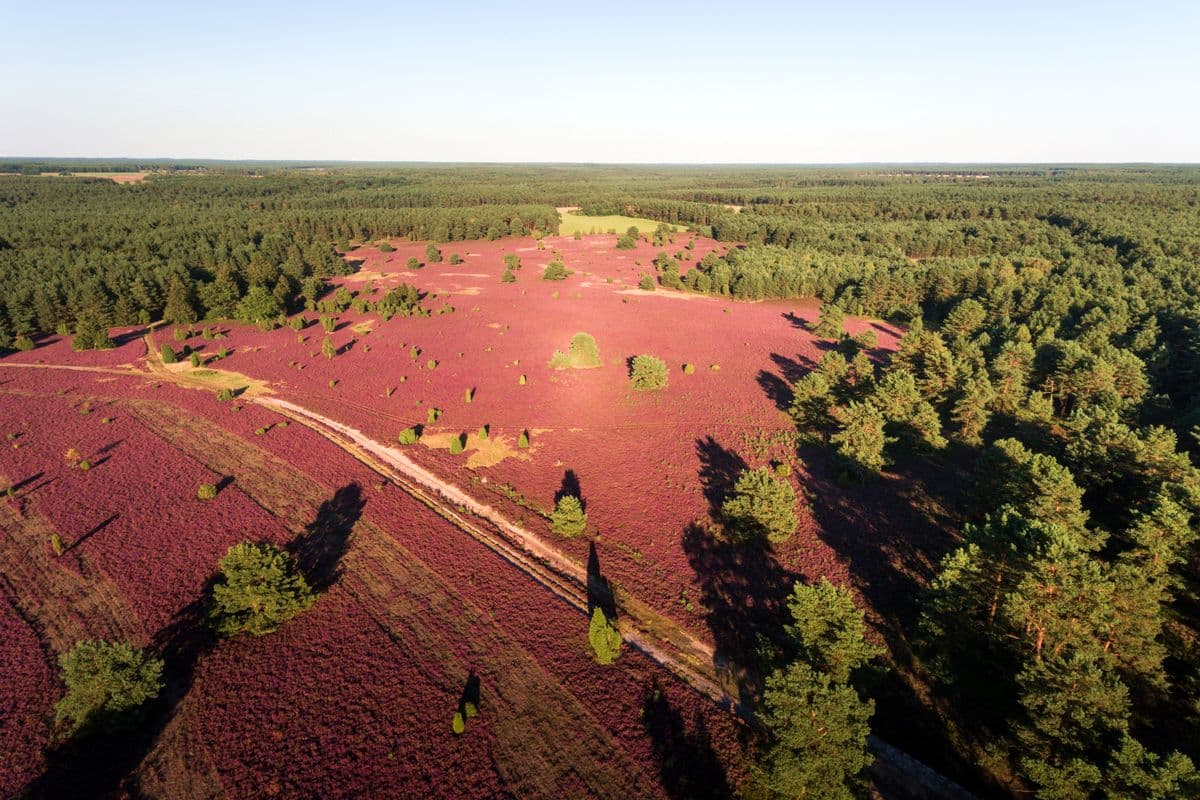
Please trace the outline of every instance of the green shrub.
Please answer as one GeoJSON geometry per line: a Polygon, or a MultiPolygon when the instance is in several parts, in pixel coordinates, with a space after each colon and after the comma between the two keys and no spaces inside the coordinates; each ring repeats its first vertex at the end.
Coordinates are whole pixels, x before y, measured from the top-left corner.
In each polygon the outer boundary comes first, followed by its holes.
{"type": "Polygon", "coordinates": [[[66,549],[61,535],[56,532],[50,534],[49,542],[55,557],[62,556],[66,549]]]}
{"type": "Polygon", "coordinates": [[[567,270],[563,262],[559,259],[555,259],[547,264],[542,276],[543,280],[552,281],[558,281],[566,279],[572,273],[567,270]]]}
{"type": "Polygon", "coordinates": [[[774,472],[778,477],[785,478],[790,477],[792,473],[792,467],[786,463],[779,463],[775,468],[774,472]]]}
{"type": "Polygon", "coordinates": [[[13,341],[13,348],[18,351],[24,352],[31,351],[36,345],[28,335],[22,334],[15,337],[13,341]]]}
{"type": "Polygon", "coordinates": [[[644,291],[655,291],[656,287],[653,279],[648,275],[643,275],[638,284],[639,288],[644,291]]]}
{"type": "Polygon", "coordinates": [[[177,363],[177,355],[171,346],[167,343],[163,343],[160,348],[161,358],[164,364],[173,364],[177,363]]]}
{"type": "Polygon", "coordinates": [[[574,538],[586,529],[587,517],[579,498],[572,495],[564,495],[559,498],[551,515],[551,529],[556,533],[567,538],[574,538]]]}
{"type": "Polygon", "coordinates": [[[461,712],[455,712],[452,722],[452,730],[455,735],[461,735],[465,730],[465,723],[463,715],[461,712]]]}
{"type": "Polygon", "coordinates": [[[426,362],[426,368],[431,371],[436,369],[438,365],[438,361],[434,359],[431,359],[426,362]]]}
{"type": "Polygon", "coordinates": [[[411,445],[416,443],[419,441],[420,435],[415,427],[410,427],[401,431],[398,436],[398,440],[401,445],[411,445]]]}
{"type": "Polygon", "coordinates": [[[685,363],[682,367],[682,372],[685,374],[690,375],[695,373],[695,366],[690,363],[685,363]]]}
{"type": "Polygon", "coordinates": [[[623,250],[628,250],[635,249],[637,245],[637,240],[636,236],[630,236],[626,234],[619,237],[616,243],[616,249],[623,250]]]}
{"type": "Polygon", "coordinates": [[[503,273],[501,277],[501,282],[506,283],[511,283],[516,282],[517,278],[511,269],[506,268],[503,273]]]}
{"type": "Polygon", "coordinates": [[[164,685],[162,680],[163,662],[126,642],[85,640],[77,642],[58,658],[67,694],[56,704],[56,723],[63,727],[67,735],[95,731],[111,732],[132,727],[140,720],[148,703],[157,697],[164,685]]]}
{"type": "Polygon", "coordinates": [[[380,244],[378,249],[382,252],[387,253],[394,252],[395,248],[388,242],[385,241],[380,244]]]}
{"type": "Polygon", "coordinates": [[[464,393],[464,403],[472,403],[475,392],[475,388],[467,388],[464,393]]]}
{"type": "Polygon", "coordinates": [[[426,259],[427,263],[435,264],[442,262],[442,254],[439,248],[431,243],[426,246],[426,259]]]}
{"type": "Polygon", "coordinates": [[[630,383],[633,389],[640,391],[649,391],[658,390],[666,387],[668,383],[668,376],[667,367],[664,361],[654,356],[643,354],[634,357],[630,372],[630,383]]]}
{"type": "Polygon", "coordinates": [[[438,421],[441,415],[441,410],[437,408],[429,408],[427,414],[427,424],[431,425],[438,421]]]}
{"type": "Polygon", "coordinates": [[[464,259],[457,253],[452,253],[449,257],[449,264],[455,266],[460,265],[464,263],[464,259]]]}
{"type": "Polygon", "coordinates": [[[219,390],[217,397],[218,401],[223,402],[231,401],[234,397],[233,390],[227,387],[219,390]]]}
{"type": "Polygon", "coordinates": [[[519,449],[528,449],[530,445],[529,433],[524,429],[519,436],[517,444],[519,449]]]}
{"type": "Polygon", "coordinates": [[[488,439],[489,435],[489,429],[487,425],[485,425],[480,428],[478,435],[478,438],[482,440],[488,439]]]}
{"type": "Polygon", "coordinates": [[[778,543],[786,540],[793,534],[797,526],[795,511],[795,494],[791,484],[773,474],[769,469],[761,468],[743,472],[736,481],[732,495],[726,499],[722,507],[722,514],[733,533],[743,538],[766,537],[769,541],[778,543]]]}
{"type": "Polygon", "coordinates": [[[508,253],[504,255],[503,260],[505,267],[510,270],[516,271],[521,269],[520,257],[514,253],[508,253]]]}
{"type": "Polygon", "coordinates": [[[190,337],[190,332],[186,329],[178,327],[173,330],[173,337],[175,341],[180,342],[186,341],[190,337]]]}
{"type": "Polygon", "coordinates": [[[590,334],[580,332],[573,335],[567,354],[557,351],[553,354],[550,364],[551,368],[560,369],[570,368],[579,369],[598,367],[602,365],[596,341],[590,334]]]}
{"type": "Polygon", "coordinates": [[[415,257],[409,257],[406,262],[406,268],[410,270],[418,270],[423,266],[419,260],[415,257]]]}
{"type": "Polygon", "coordinates": [[[410,356],[413,361],[417,360],[422,351],[419,347],[415,346],[410,348],[410,356]]]}
{"type": "Polygon", "coordinates": [[[222,360],[228,357],[229,353],[228,349],[226,347],[222,347],[217,351],[216,357],[218,360],[222,360]]]}
{"type": "Polygon", "coordinates": [[[451,439],[449,447],[449,452],[453,455],[461,454],[465,448],[465,434],[457,434],[451,439]]]}
{"type": "Polygon", "coordinates": [[[245,634],[257,636],[268,634],[310,607],[315,599],[311,589],[290,555],[274,544],[243,542],[230,548],[219,564],[221,577],[213,589],[213,602],[209,618],[220,635],[229,637],[245,634]]]}
{"type": "Polygon", "coordinates": [[[201,359],[198,353],[194,352],[190,354],[190,363],[191,367],[195,368],[199,368],[202,363],[201,359]]]}
{"type": "Polygon", "coordinates": [[[213,499],[218,495],[216,484],[204,483],[199,485],[197,492],[197,498],[201,500],[209,500],[213,499]]]}
{"type": "Polygon", "coordinates": [[[589,642],[592,648],[597,663],[604,665],[612,664],[619,656],[623,640],[615,625],[609,622],[602,609],[598,605],[593,611],[589,626],[589,642]]]}
{"type": "Polygon", "coordinates": [[[336,321],[333,317],[327,316],[322,316],[320,319],[320,323],[327,334],[328,333],[333,333],[336,327],[336,321]]]}
{"type": "Polygon", "coordinates": [[[523,386],[527,384],[527,378],[525,374],[521,374],[518,380],[518,384],[523,386]]]}

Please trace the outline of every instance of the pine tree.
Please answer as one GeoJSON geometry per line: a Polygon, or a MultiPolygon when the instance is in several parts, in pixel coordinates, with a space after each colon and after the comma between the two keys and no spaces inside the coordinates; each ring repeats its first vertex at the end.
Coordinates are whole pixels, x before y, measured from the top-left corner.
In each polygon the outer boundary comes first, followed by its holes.
{"type": "Polygon", "coordinates": [[[232,546],[220,562],[221,578],[214,587],[211,617],[215,629],[223,636],[231,637],[246,633],[256,637],[270,633],[311,606],[316,599],[305,578],[298,570],[292,557],[275,545],[245,542],[232,546]]]}
{"type": "Polygon", "coordinates": [[[832,339],[839,339],[844,333],[845,314],[839,306],[830,302],[825,302],[820,308],[818,322],[812,329],[812,333],[819,338],[832,339]]]}
{"type": "Polygon", "coordinates": [[[623,640],[617,628],[607,618],[601,608],[597,606],[593,610],[589,626],[589,642],[592,648],[595,659],[600,665],[608,665],[614,662],[619,656],[623,640]]]}
{"type": "Polygon", "coordinates": [[[855,689],[815,670],[803,661],[798,661],[768,677],[763,697],[764,712],[761,717],[771,737],[758,776],[758,784],[779,797],[852,798],[863,793],[867,784],[863,774],[873,760],[867,749],[869,721],[874,709],[873,701],[861,699],[855,689]]]}
{"type": "Polygon", "coordinates": [[[975,445],[982,444],[981,434],[991,418],[990,403],[994,397],[994,393],[985,373],[979,372],[966,381],[951,411],[951,417],[958,426],[957,437],[965,443],[975,445]]]}
{"type": "Polygon", "coordinates": [[[558,498],[555,508],[551,515],[550,525],[552,530],[556,533],[567,538],[573,538],[581,534],[586,529],[587,517],[579,497],[567,494],[558,498]]]}
{"type": "Polygon", "coordinates": [[[884,450],[888,440],[884,431],[885,420],[883,415],[875,406],[868,403],[852,402],[839,413],[840,430],[831,437],[831,442],[837,445],[837,452],[854,473],[861,478],[878,473],[885,466],[884,450]]]}
{"type": "Polygon", "coordinates": [[[329,336],[325,336],[322,345],[322,354],[328,359],[333,359],[337,352],[337,350],[329,336]]]}
{"type": "Polygon", "coordinates": [[[56,704],[56,722],[64,726],[68,735],[91,731],[110,732],[130,727],[138,721],[148,703],[157,697],[162,688],[163,660],[149,656],[143,651],[125,642],[84,640],[76,642],[71,649],[58,657],[67,694],[56,704]]]}
{"type": "Polygon", "coordinates": [[[166,292],[166,302],[163,311],[163,320],[168,323],[181,324],[190,324],[196,322],[199,318],[191,285],[177,275],[173,275],[168,284],[166,292]]]}
{"type": "Polygon", "coordinates": [[[775,543],[785,541],[794,533],[798,523],[795,513],[795,493],[789,482],[775,475],[767,468],[742,471],[735,484],[732,495],[724,501],[721,512],[731,531],[745,540],[765,539],[775,543]]]}
{"type": "Polygon", "coordinates": [[[797,649],[798,657],[818,671],[827,674],[836,683],[848,683],[856,670],[883,653],[882,649],[866,641],[866,627],[863,614],[854,604],[852,593],[843,587],[835,586],[824,577],[816,583],[808,585],[796,583],[787,604],[792,622],[784,627],[790,643],[797,649]]]}

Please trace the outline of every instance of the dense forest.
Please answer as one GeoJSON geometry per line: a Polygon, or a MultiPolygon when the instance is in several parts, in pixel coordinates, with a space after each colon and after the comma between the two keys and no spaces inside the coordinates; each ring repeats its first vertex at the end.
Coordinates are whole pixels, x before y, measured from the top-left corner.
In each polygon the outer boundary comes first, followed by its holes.
{"type": "MultiPolygon", "coordinates": [[[[943,768],[981,791],[1053,798],[1168,798],[1200,791],[1194,760],[1200,758],[1200,475],[1194,463],[1200,450],[1200,169],[1060,167],[888,168],[470,166],[262,165],[206,164],[194,170],[144,164],[155,171],[143,182],[120,185],[101,179],[0,175],[0,349],[32,346],[38,336],[58,330],[92,335],[105,326],[236,317],[250,305],[282,313],[321,296],[324,277],[354,268],[342,255],[357,244],[383,238],[446,241],[557,233],[557,206],[579,206],[585,214],[624,214],[683,225],[736,246],[695,260],[687,248],[666,242],[655,264],[661,286],[749,300],[816,297],[824,302],[817,334],[842,341],[792,387],[791,410],[804,458],[827,459],[846,483],[871,483],[885,470],[925,481],[963,482],[960,542],[940,560],[903,632],[911,674],[922,676],[945,727],[943,768]],[[896,321],[908,331],[891,359],[872,358],[873,341],[842,335],[842,314],[896,321]]],[[[86,171],[87,164],[36,164],[37,169],[86,171]]]]}

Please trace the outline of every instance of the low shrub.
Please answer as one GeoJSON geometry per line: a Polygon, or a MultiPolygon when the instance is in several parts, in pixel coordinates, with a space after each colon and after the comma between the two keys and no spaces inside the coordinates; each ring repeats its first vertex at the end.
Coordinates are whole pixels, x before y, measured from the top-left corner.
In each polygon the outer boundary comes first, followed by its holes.
{"type": "Polygon", "coordinates": [[[464,403],[472,403],[475,392],[475,388],[467,388],[464,393],[464,403]]]}
{"type": "Polygon", "coordinates": [[[162,361],[166,364],[173,364],[177,363],[177,356],[173,348],[169,344],[163,343],[160,349],[162,361]]]}
{"type": "Polygon", "coordinates": [[[619,237],[616,243],[616,249],[623,250],[631,250],[636,248],[637,244],[637,238],[626,234],[619,237]]]}
{"type": "Polygon", "coordinates": [[[385,241],[380,244],[378,249],[382,252],[387,253],[394,252],[395,248],[388,242],[385,241]]]}
{"type": "Polygon", "coordinates": [[[423,266],[419,260],[415,257],[409,257],[406,262],[406,268],[410,270],[418,270],[423,266]]]}
{"type": "Polygon", "coordinates": [[[517,278],[511,269],[506,268],[503,273],[501,277],[501,282],[506,283],[511,283],[516,282],[517,278]]]}
{"type": "Polygon", "coordinates": [[[419,441],[420,435],[418,431],[414,426],[401,431],[398,436],[398,440],[401,445],[411,445],[416,443],[419,441]]]}
{"type": "Polygon", "coordinates": [[[427,414],[427,424],[431,425],[438,421],[441,415],[441,410],[437,408],[429,408],[427,414]]]}
{"type": "Polygon", "coordinates": [[[202,363],[201,359],[198,353],[194,352],[190,355],[190,363],[191,367],[195,368],[199,368],[202,363]]]}
{"type": "Polygon", "coordinates": [[[451,439],[449,447],[449,452],[453,455],[461,454],[465,448],[465,434],[457,434],[451,439]]]}
{"type": "Polygon", "coordinates": [[[528,431],[523,430],[519,436],[517,444],[519,449],[528,449],[530,445],[530,441],[528,431]]]}
{"type": "Polygon", "coordinates": [[[690,363],[685,363],[682,367],[682,372],[685,374],[690,375],[695,373],[695,366],[690,363]]]}
{"type": "Polygon", "coordinates": [[[649,391],[658,390],[666,387],[668,383],[668,376],[666,364],[663,360],[651,355],[644,354],[633,357],[630,372],[630,383],[633,389],[640,391],[649,391]]]}
{"type": "Polygon", "coordinates": [[[218,401],[223,402],[231,401],[234,397],[233,390],[227,387],[221,389],[217,394],[218,401]]]}
{"type": "Polygon", "coordinates": [[[204,483],[199,485],[197,492],[197,498],[200,500],[209,500],[213,499],[218,495],[216,484],[204,483]]]}
{"type": "Polygon", "coordinates": [[[453,253],[448,257],[449,264],[455,266],[460,265],[464,263],[464,259],[457,253],[453,253]]]}
{"type": "Polygon", "coordinates": [[[439,362],[435,359],[431,359],[426,362],[426,368],[429,370],[436,370],[439,362]]]}
{"type": "Polygon", "coordinates": [[[556,350],[551,359],[550,366],[556,369],[564,369],[568,368],[579,369],[598,367],[602,365],[596,341],[590,334],[580,332],[573,336],[566,354],[556,350]]]}
{"type": "Polygon", "coordinates": [[[655,291],[656,287],[652,278],[648,275],[643,275],[638,284],[639,289],[646,291],[655,291]]]}

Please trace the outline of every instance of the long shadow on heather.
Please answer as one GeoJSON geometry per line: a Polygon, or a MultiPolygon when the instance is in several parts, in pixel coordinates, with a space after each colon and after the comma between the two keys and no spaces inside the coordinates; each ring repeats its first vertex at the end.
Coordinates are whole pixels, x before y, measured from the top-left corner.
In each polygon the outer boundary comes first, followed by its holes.
{"type": "MultiPolygon", "coordinates": [[[[741,701],[747,702],[757,695],[781,637],[787,598],[794,579],[779,562],[772,546],[765,538],[735,539],[718,527],[693,523],[684,530],[682,544],[701,589],[700,606],[706,610],[706,621],[712,633],[715,645],[714,664],[727,680],[736,682],[741,701]]],[[[736,478],[748,466],[740,456],[708,437],[695,443],[701,464],[700,476],[704,493],[710,502],[712,518],[719,521],[721,504],[732,491],[736,478]]]]}
{"type": "Polygon", "coordinates": [[[351,532],[361,515],[366,502],[358,483],[350,483],[337,490],[332,498],[321,504],[313,522],[288,545],[287,549],[295,557],[298,567],[314,591],[321,592],[331,587],[339,578],[342,570],[341,562],[348,548],[351,532]]]}
{"type": "Polygon", "coordinates": [[[645,690],[643,698],[643,724],[650,737],[664,787],[669,797],[678,800],[718,800],[732,796],[726,773],[712,746],[703,716],[693,719],[693,730],[689,731],[681,713],[673,707],[655,677],[645,690]]]}

